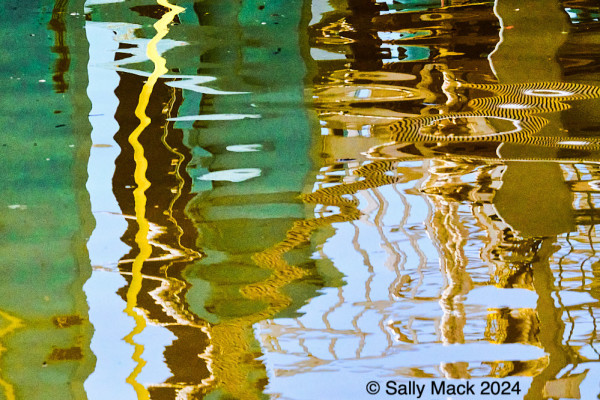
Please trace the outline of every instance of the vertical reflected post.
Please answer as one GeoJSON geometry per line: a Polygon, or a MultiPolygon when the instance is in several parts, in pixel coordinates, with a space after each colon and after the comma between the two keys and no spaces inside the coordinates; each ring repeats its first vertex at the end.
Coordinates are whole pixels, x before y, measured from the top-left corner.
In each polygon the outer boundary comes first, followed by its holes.
{"type": "Polygon", "coordinates": [[[146,199],[145,192],[151,185],[145,175],[148,166],[148,162],[144,155],[144,149],[139,140],[140,136],[146,127],[150,124],[151,120],[145,113],[154,87],[159,77],[167,72],[166,61],[157,51],[157,43],[168,34],[168,26],[178,14],[186,9],[175,6],[164,0],[158,0],[157,3],[170,9],[154,26],[157,32],[156,36],[149,41],[146,52],[148,57],[154,64],[154,70],[143,87],[135,113],[140,122],[138,126],[130,135],[129,142],[134,149],[135,170],[134,176],[137,187],[134,191],[135,212],[138,225],[138,230],[135,240],[139,248],[139,252],[133,263],[132,270],[132,279],[127,294],[127,305],[124,312],[134,318],[136,325],[133,331],[123,339],[135,347],[133,358],[136,363],[136,367],[126,381],[134,387],[139,399],[149,399],[149,392],[143,385],[135,380],[145,365],[145,361],[141,357],[144,350],[143,345],[137,344],[133,341],[133,337],[143,331],[146,325],[146,321],[144,315],[136,311],[137,297],[142,285],[142,270],[144,262],[151,256],[152,247],[148,239],[149,229],[149,222],[146,218],[146,199]]]}
{"type": "MultiPolygon", "coordinates": [[[[572,194],[565,183],[560,165],[552,162],[509,163],[502,177],[503,184],[494,197],[494,205],[504,220],[525,237],[544,237],[537,252],[537,261],[532,264],[534,285],[538,295],[537,312],[540,324],[539,340],[550,358],[549,364],[542,373],[534,377],[527,399],[542,399],[545,382],[553,378],[569,363],[568,356],[562,344],[564,325],[561,319],[562,311],[556,308],[552,294],[555,290],[554,279],[549,261],[557,249],[554,245],[556,236],[574,229],[572,210],[572,194]]],[[[494,9],[501,23],[501,40],[496,49],[490,56],[490,63],[501,85],[525,82],[555,82],[563,80],[561,68],[556,59],[558,50],[565,40],[569,29],[567,17],[556,0],[546,0],[526,3],[515,0],[497,0],[494,9]],[[544,20],[543,24],[531,24],[531,15],[536,15],[536,20],[544,20]]],[[[544,116],[551,121],[540,134],[548,136],[564,136],[560,123],[560,113],[544,116]]],[[[505,143],[501,150],[502,156],[509,158],[522,156],[517,149],[505,143]]],[[[534,157],[533,151],[528,149],[528,157],[534,157]]]]}

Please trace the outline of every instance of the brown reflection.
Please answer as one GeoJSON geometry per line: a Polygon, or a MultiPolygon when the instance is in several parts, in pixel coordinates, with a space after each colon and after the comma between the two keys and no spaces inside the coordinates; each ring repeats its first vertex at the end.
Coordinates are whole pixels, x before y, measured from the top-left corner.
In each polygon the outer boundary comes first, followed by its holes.
{"type": "MultiPolygon", "coordinates": [[[[158,20],[162,18],[165,14],[171,10],[171,9],[163,5],[159,4],[152,4],[148,5],[140,5],[131,7],[128,9],[138,14],[139,16],[146,17],[158,20]]],[[[177,24],[180,23],[178,15],[173,18],[173,22],[177,24]]]]}
{"type": "MultiPolygon", "coordinates": [[[[145,175],[152,185],[146,191],[147,200],[146,211],[148,219],[157,227],[156,236],[169,235],[176,241],[165,249],[155,248],[151,258],[158,258],[169,254],[194,255],[195,237],[193,225],[184,212],[185,206],[194,196],[191,192],[191,180],[185,169],[191,159],[191,152],[183,143],[183,132],[175,129],[165,120],[175,114],[182,101],[180,92],[163,84],[157,84],[147,109],[148,115],[154,116],[151,125],[147,127],[139,140],[145,150],[144,154],[148,161],[149,167],[145,175]]],[[[115,163],[117,171],[113,178],[113,189],[120,207],[125,215],[134,215],[134,200],[131,194],[136,186],[133,173],[135,166],[134,160],[130,154],[131,148],[127,140],[129,135],[136,127],[136,121],[131,119],[131,110],[136,108],[137,98],[129,94],[140,92],[146,78],[120,72],[120,83],[115,92],[120,101],[115,117],[120,127],[114,138],[123,149],[115,163]]],[[[135,251],[135,221],[128,219],[129,227],[122,240],[135,251]]],[[[131,260],[135,258],[131,253],[124,259],[131,260]]]]}
{"type": "MultiPolygon", "coordinates": [[[[221,114],[235,113],[247,96],[230,102],[218,96],[171,89],[159,80],[154,87],[145,113],[151,120],[139,137],[139,147],[134,152],[128,136],[142,124],[132,116],[132,110],[137,110],[137,94],[143,91],[146,77],[120,72],[120,84],[115,91],[120,103],[115,116],[119,126],[115,139],[121,148],[113,180],[113,192],[129,225],[121,240],[132,249],[119,261],[119,270],[128,282],[117,294],[130,300],[132,289],[137,300],[136,309],[148,324],[161,326],[173,333],[177,339],[164,352],[165,361],[174,376],[164,382],[153,382],[147,387],[151,398],[200,398],[206,395],[231,396],[242,399],[261,398],[267,379],[259,344],[254,336],[253,323],[298,308],[305,294],[298,300],[281,290],[292,282],[309,274],[312,265],[296,266],[283,257],[297,248],[302,257],[310,234],[320,225],[299,219],[304,215],[300,201],[295,197],[304,183],[308,145],[303,139],[296,142],[300,149],[290,149],[289,139],[303,130],[289,129],[287,115],[279,117],[280,126],[273,130],[272,119],[265,118],[266,133],[259,129],[249,129],[247,140],[270,153],[252,160],[265,163],[273,170],[272,153],[284,160],[299,158],[296,177],[284,172],[267,182],[266,194],[259,184],[256,193],[238,192],[220,182],[211,183],[213,190],[207,190],[203,180],[193,181],[186,170],[196,174],[208,165],[197,154],[226,153],[210,165],[211,171],[224,170],[236,154],[225,149],[230,145],[244,145],[242,138],[247,132],[244,126],[222,128],[217,124],[199,123],[187,126],[185,133],[166,119],[179,116],[183,101],[188,101],[188,109],[180,113],[217,113],[214,109],[226,109],[221,114]],[[143,216],[150,223],[146,243],[140,242],[139,181],[135,179],[139,162],[140,147],[148,167],[145,176],[151,185],[142,189],[145,204],[143,216]],[[251,209],[272,204],[283,204],[284,215],[276,214],[267,221],[238,206],[243,205],[251,209]],[[220,218],[231,209],[242,214],[241,218],[220,218]],[[189,108],[190,98],[197,99],[196,109],[189,108]],[[192,194],[193,183],[201,188],[200,194],[192,194]],[[140,279],[139,258],[144,262],[141,271],[141,288],[137,288],[140,279]],[[208,253],[202,258],[195,249],[200,247],[208,253]],[[147,248],[152,247],[149,256],[139,257],[147,248]],[[190,150],[184,143],[197,147],[190,150]],[[286,207],[294,211],[288,216],[286,207]]],[[[198,58],[189,57],[190,52],[169,59],[173,71],[193,68],[193,75],[199,67],[221,65],[219,84],[237,89],[273,87],[271,74],[247,76],[236,68],[233,75],[229,70],[239,56],[242,43],[252,51],[262,50],[256,43],[266,38],[248,39],[252,26],[243,35],[239,26],[231,26],[231,21],[238,19],[241,4],[235,1],[195,5],[201,26],[186,27],[195,35],[218,29],[224,32],[228,40],[210,42],[198,52],[198,58]]],[[[283,93],[285,100],[297,98],[299,111],[292,107],[291,119],[305,123],[300,83],[294,89],[283,93]]],[[[131,11],[148,17],[157,18],[163,10],[159,7],[136,7],[131,11]]],[[[289,66],[282,60],[280,64],[283,92],[290,83],[289,66]]],[[[273,102],[272,93],[262,93],[251,103],[253,107],[273,102]]],[[[285,34],[280,48],[291,53],[298,44],[285,34]]],[[[136,344],[134,375],[138,374],[145,357],[136,344]]],[[[139,329],[126,337],[127,342],[134,342],[139,329]]],[[[205,42],[199,41],[189,46],[204,46],[205,42]]],[[[272,18],[281,12],[268,11],[272,18]]]]}
{"type": "MultiPolygon", "coordinates": [[[[173,398],[192,389],[204,386],[204,382],[212,376],[206,360],[199,356],[206,352],[210,344],[205,322],[191,312],[185,298],[189,285],[181,273],[193,260],[201,256],[195,249],[196,231],[184,211],[187,203],[194,197],[191,191],[191,180],[185,168],[191,159],[190,151],[183,143],[183,133],[172,126],[166,119],[176,115],[182,100],[180,91],[167,86],[160,80],[154,87],[145,113],[152,119],[150,125],[145,128],[139,139],[144,149],[144,155],[148,162],[146,176],[151,186],[145,191],[146,203],[146,217],[150,224],[149,242],[152,248],[151,254],[144,263],[142,273],[142,286],[137,297],[137,307],[143,309],[147,320],[172,332],[177,339],[164,351],[165,361],[174,376],[168,380],[151,384],[148,388],[151,398],[173,398]]],[[[114,137],[122,150],[115,163],[115,173],[113,177],[113,192],[125,217],[136,215],[133,192],[135,188],[133,149],[128,140],[130,133],[137,127],[136,120],[131,118],[131,111],[137,107],[137,98],[130,93],[140,93],[145,81],[144,77],[121,73],[119,85],[115,91],[120,103],[115,116],[120,128],[114,137]]],[[[121,240],[132,248],[121,260],[118,268],[129,284],[118,292],[124,300],[133,275],[131,269],[139,251],[136,241],[138,226],[134,218],[128,217],[128,227],[121,240]]]]}
{"type": "Polygon", "coordinates": [[[57,93],[65,93],[69,86],[66,77],[68,71],[71,63],[70,54],[66,36],[67,32],[65,20],[69,0],[55,0],[51,18],[48,24],[48,29],[54,31],[54,46],[50,49],[58,56],[54,63],[54,67],[53,80],[54,88],[57,93]]]}

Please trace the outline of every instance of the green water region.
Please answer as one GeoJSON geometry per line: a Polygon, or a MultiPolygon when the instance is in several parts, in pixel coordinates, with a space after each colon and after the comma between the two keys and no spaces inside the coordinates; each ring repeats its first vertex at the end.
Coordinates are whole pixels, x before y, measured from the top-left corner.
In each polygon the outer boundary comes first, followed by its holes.
{"type": "Polygon", "coordinates": [[[27,2],[5,0],[2,5],[0,147],[4,168],[0,201],[0,257],[4,274],[0,286],[0,399],[367,399],[370,382],[413,382],[416,388],[497,381],[518,389],[505,399],[588,399],[600,396],[600,374],[596,316],[600,291],[597,225],[600,220],[600,7],[592,0],[484,1],[462,0],[38,0],[27,2]]]}

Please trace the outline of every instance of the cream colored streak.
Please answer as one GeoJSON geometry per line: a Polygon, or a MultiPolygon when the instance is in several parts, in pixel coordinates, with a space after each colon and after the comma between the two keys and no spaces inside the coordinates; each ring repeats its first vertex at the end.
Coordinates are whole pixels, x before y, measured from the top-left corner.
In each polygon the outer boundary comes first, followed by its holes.
{"type": "Polygon", "coordinates": [[[496,45],[493,51],[487,56],[489,63],[490,67],[492,71],[496,77],[498,76],[495,68],[493,62],[492,58],[493,56],[503,43],[504,37],[503,39],[504,31],[504,22],[502,18],[499,14],[497,10],[498,4],[498,0],[495,0],[493,9],[494,13],[498,19],[500,26],[499,36],[499,40],[496,45]]]}

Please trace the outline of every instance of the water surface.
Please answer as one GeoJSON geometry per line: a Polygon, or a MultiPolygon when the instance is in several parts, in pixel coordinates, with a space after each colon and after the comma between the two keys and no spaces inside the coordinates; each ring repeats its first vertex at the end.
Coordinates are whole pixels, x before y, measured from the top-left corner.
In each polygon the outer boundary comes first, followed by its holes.
{"type": "Polygon", "coordinates": [[[5,163],[1,250],[5,273],[0,311],[0,388],[6,399],[171,399],[220,398],[257,399],[373,398],[364,390],[369,381],[500,380],[520,389],[506,399],[592,398],[600,395],[596,323],[598,309],[597,210],[600,176],[598,54],[598,5],[585,1],[358,1],[150,1],[146,0],[67,2],[40,1],[26,5],[8,2],[2,18],[17,24],[3,39],[2,153],[5,163]]]}

